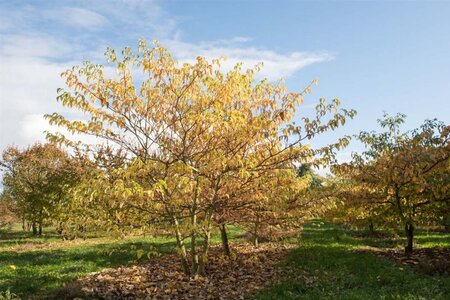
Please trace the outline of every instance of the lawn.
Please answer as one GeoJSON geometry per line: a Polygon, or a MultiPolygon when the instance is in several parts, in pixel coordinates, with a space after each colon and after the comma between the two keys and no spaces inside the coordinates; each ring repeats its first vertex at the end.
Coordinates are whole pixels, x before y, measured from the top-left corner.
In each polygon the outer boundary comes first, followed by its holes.
{"type": "MultiPolygon", "coordinates": [[[[418,273],[407,267],[369,253],[368,249],[381,249],[385,247],[401,247],[403,240],[399,238],[374,238],[314,219],[306,225],[297,247],[280,263],[281,267],[290,270],[289,280],[273,285],[257,294],[254,299],[450,299],[450,277],[446,275],[431,276],[418,273]]],[[[144,255],[138,259],[136,254],[141,250],[151,254],[163,254],[174,250],[174,240],[166,237],[130,237],[119,241],[109,237],[92,237],[85,240],[61,241],[54,232],[48,231],[41,237],[32,237],[17,230],[0,232],[0,291],[10,290],[24,299],[34,295],[43,295],[77,278],[93,272],[122,265],[142,263],[153,257],[144,255]]],[[[419,230],[417,236],[418,247],[450,247],[450,234],[419,230]]],[[[230,228],[230,239],[236,239],[241,232],[236,228],[230,228]]],[[[218,235],[213,240],[219,242],[218,235]]]]}
{"type": "MultiPolygon", "coordinates": [[[[408,267],[360,250],[362,249],[381,248],[394,246],[401,247],[403,239],[387,239],[363,237],[357,238],[351,231],[316,220],[306,225],[298,246],[282,264],[283,267],[291,269],[293,273],[288,280],[272,286],[258,294],[255,298],[260,300],[265,299],[450,299],[450,276],[444,275],[431,276],[418,273],[408,267]]],[[[419,230],[417,234],[418,247],[450,246],[450,235],[448,234],[419,230]]]]}
{"type": "MultiPolygon", "coordinates": [[[[0,243],[0,291],[8,289],[20,296],[26,298],[32,295],[43,294],[88,273],[125,264],[138,262],[137,255],[138,250],[154,250],[160,253],[168,252],[172,249],[174,241],[168,238],[132,237],[118,241],[111,238],[91,238],[86,240],[62,241],[49,233],[40,238],[23,236],[15,233],[8,240],[3,237],[0,243]]],[[[138,261],[144,261],[149,258],[144,255],[138,261]]]]}
{"type": "MultiPolygon", "coordinates": [[[[0,231],[0,292],[9,290],[17,295],[26,299],[31,296],[38,296],[43,295],[75,279],[92,272],[96,272],[106,268],[111,268],[123,265],[142,263],[149,260],[156,254],[163,254],[173,251],[175,247],[175,239],[167,237],[149,237],[136,236],[118,240],[112,237],[95,237],[95,235],[86,239],[78,239],[70,241],[64,241],[51,229],[45,230],[42,237],[34,237],[20,230],[20,226],[16,225],[10,231],[0,231]],[[143,252],[143,255],[138,259],[138,252],[143,252]]],[[[229,227],[229,238],[235,241],[242,232],[234,227],[229,227]]],[[[219,235],[213,236],[213,243],[219,243],[219,235]]]]}

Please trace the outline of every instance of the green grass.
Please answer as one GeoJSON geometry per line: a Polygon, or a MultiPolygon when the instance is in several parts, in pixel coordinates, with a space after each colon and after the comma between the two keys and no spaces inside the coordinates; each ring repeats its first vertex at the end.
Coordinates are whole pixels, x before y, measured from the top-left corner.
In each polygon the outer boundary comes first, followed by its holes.
{"type": "Polygon", "coordinates": [[[97,237],[93,234],[85,240],[79,239],[72,241],[62,241],[53,229],[47,229],[41,237],[33,236],[21,230],[16,226],[7,230],[0,231],[0,291],[6,291],[7,289],[24,299],[38,295],[43,295],[73,280],[89,273],[99,271],[106,268],[110,268],[131,263],[140,263],[148,260],[156,253],[166,253],[172,250],[175,245],[174,239],[161,237],[130,237],[122,240],[118,240],[111,237],[97,237]],[[145,253],[139,260],[136,253],[141,248],[145,253]]]}
{"type": "MultiPolygon", "coordinates": [[[[156,254],[162,254],[170,252],[175,248],[175,239],[164,237],[130,237],[123,240],[118,240],[111,237],[97,237],[93,233],[87,240],[79,239],[72,241],[63,241],[52,228],[44,230],[42,237],[33,236],[29,233],[21,231],[19,226],[15,225],[12,229],[0,231],[0,292],[10,289],[11,291],[24,299],[37,295],[43,295],[63,285],[89,273],[128,264],[142,263],[149,260],[156,254]],[[137,250],[143,250],[144,254],[141,258],[137,259],[137,250]]],[[[230,226],[228,230],[230,239],[236,240],[243,230],[230,226]]],[[[212,239],[213,244],[220,242],[220,235],[215,234],[212,239]]]]}
{"type": "MultiPolygon", "coordinates": [[[[450,299],[450,276],[430,276],[417,273],[408,268],[368,253],[358,252],[359,248],[374,247],[379,248],[401,246],[402,240],[398,239],[356,238],[340,227],[314,220],[306,226],[299,242],[299,247],[291,252],[286,260],[282,263],[283,267],[292,269],[293,275],[289,276],[289,280],[276,284],[256,295],[255,299],[398,299],[450,299]]],[[[449,246],[450,235],[434,232],[418,231],[417,241],[420,246],[449,246]]]]}
{"type": "MultiPolygon", "coordinates": [[[[289,280],[272,286],[256,295],[256,299],[450,299],[450,276],[429,276],[416,273],[406,267],[398,265],[387,260],[367,253],[357,252],[362,248],[403,247],[404,240],[395,236],[390,238],[375,238],[366,236],[360,232],[345,230],[339,227],[315,220],[306,225],[298,246],[281,265],[294,271],[289,280]]],[[[62,241],[52,229],[45,230],[43,237],[33,237],[15,227],[11,230],[0,232],[0,292],[9,289],[14,293],[25,299],[35,295],[44,295],[75,279],[100,270],[128,264],[142,263],[152,258],[145,255],[137,260],[137,248],[152,253],[166,253],[174,250],[174,239],[161,237],[132,237],[122,240],[117,240],[110,237],[95,237],[95,233],[87,240],[62,241]]],[[[450,247],[450,234],[417,230],[416,240],[419,247],[450,247]]],[[[229,227],[229,239],[238,239],[242,232],[239,228],[229,227]]],[[[219,242],[219,234],[213,235],[213,242],[219,242]]]]}

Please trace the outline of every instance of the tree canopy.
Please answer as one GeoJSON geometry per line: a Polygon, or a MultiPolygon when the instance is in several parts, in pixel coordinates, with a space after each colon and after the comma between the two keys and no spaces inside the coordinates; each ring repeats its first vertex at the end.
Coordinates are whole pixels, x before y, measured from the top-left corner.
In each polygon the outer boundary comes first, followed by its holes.
{"type": "Polygon", "coordinates": [[[214,224],[250,220],[262,220],[258,215],[272,216],[272,221],[279,218],[273,208],[288,205],[275,203],[289,201],[288,193],[275,191],[286,188],[295,179],[295,163],[307,162],[318,165],[333,159],[334,151],[347,145],[347,138],[343,138],[330,145],[314,150],[306,142],[315,136],[344,124],[346,119],[355,115],[353,110],[338,109],[339,103],[337,99],[327,103],[323,98],[317,106],[315,118],[302,118],[300,124],[296,124],[294,116],[305,95],[311,92],[313,82],[300,92],[288,92],[281,82],[273,83],[266,80],[256,81],[255,76],[261,65],[244,71],[241,63],[225,73],[221,69],[221,59],[207,60],[201,56],[193,63],[178,63],[167,50],[155,42],[153,47],[148,47],[146,41],[140,41],[137,52],[125,47],[120,58],[112,48],[106,52],[107,59],[113,66],[118,76],[106,77],[104,67],[87,62],[63,73],[68,90],[59,89],[58,101],[65,107],[83,112],[86,117],[81,120],[72,120],[58,113],[46,115],[51,124],[66,128],[70,133],[96,136],[101,142],[97,145],[90,145],[61,134],[48,134],[49,140],[85,150],[93,156],[107,148],[111,158],[122,155],[119,165],[98,168],[96,177],[88,182],[79,194],[84,206],[94,203],[107,202],[109,214],[99,213],[115,220],[108,222],[112,226],[144,224],[159,222],[171,223],[176,238],[183,267],[186,272],[205,273],[211,231],[214,224]],[[184,241],[189,236],[191,240],[192,262],[188,262],[184,241]],[[203,245],[199,253],[196,247],[196,238],[201,238],[203,245]]]}
{"type": "Polygon", "coordinates": [[[360,219],[366,218],[371,221],[377,219],[385,223],[400,224],[404,227],[408,242],[405,250],[410,253],[413,248],[413,230],[419,224],[445,217],[435,208],[447,206],[450,200],[450,127],[436,120],[427,120],[417,129],[405,133],[400,132],[400,126],[404,121],[405,116],[401,114],[391,117],[386,115],[378,122],[385,131],[380,133],[372,132],[361,132],[357,138],[365,145],[367,150],[361,154],[354,154],[351,162],[339,165],[334,168],[335,173],[344,178],[346,183],[341,185],[344,196],[347,200],[347,212],[358,214],[360,219]]]}

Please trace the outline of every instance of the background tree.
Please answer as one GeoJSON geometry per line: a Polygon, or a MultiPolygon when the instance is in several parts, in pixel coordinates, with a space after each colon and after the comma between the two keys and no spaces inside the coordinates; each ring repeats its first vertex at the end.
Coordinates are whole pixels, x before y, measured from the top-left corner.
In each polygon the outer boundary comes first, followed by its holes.
{"type": "Polygon", "coordinates": [[[0,196],[0,229],[4,227],[10,226],[13,223],[18,221],[17,217],[11,209],[11,205],[10,200],[4,192],[0,196]]]}
{"type": "Polygon", "coordinates": [[[413,248],[413,240],[414,228],[419,224],[430,220],[430,213],[436,206],[440,207],[447,204],[450,198],[449,189],[450,146],[449,139],[450,126],[436,120],[427,120],[421,127],[410,132],[400,133],[400,126],[404,121],[405,115],[399,114],[393,117],[386,116],[378,122],[387,131],[380,133],[370,132],[361,132],[357,138],[368,148],[362,155],[354,154],[353,159],[350,163],[344,163],[334,168],[335,172],[350,182],[345,191],[347,200],[363,207],[356,210],[370,216],[383,217],[385,221],[394,221],[404,227],[407,240],[406,252],[411,252],[413,248]]]}
{"type": "Polygon", "coordinates": [[[12,209],[24,220],[30,223],[34,234],[42,234],[42,228],[46,221],[50,221],[54,218],[59,208],[68,200],[65,196],[68,188],[77,179],[77,173],[76,166],[65,151],[52,144],[40,144],[38,143],[26,149],[20,150],[14,147],[10,147],[5,150],[3,154],[3,158],[0,164],[4,172],[3,180],[4,194],[12,204],[12,209]]]}

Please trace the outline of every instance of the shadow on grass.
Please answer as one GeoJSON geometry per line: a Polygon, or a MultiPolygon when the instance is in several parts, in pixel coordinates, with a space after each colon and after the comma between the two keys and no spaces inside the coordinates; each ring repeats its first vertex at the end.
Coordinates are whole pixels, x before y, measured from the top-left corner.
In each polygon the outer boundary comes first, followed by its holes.
{"type": "Polygon", "coordinates": [[[0,252],[0,291],[10,288],[15,293],[24,298],[37,294],[41,294],[47,292],[88,273],[99,271],[105,268],[109,268],[127,264],[147,261],[153,257],[145,255],[137,260],[136,249],[141,249],[150,254],[159,253],[168,253],[175,247],[175,243],[170,240],[153,242],[149,241],[129,242],[120,242],[108,244],[102,244],[85,246],[81,245],[77,248],[22,252],[6,251],[0,252]]]}
{"type": "MultiPolygon", "coordinates": [[[[305,226],[304,233],[300,239],[298,248],[292,251],[283,263],[282,267],[290,269],[292,273],[287,280],[269,287],[256,295],[255,299],[450,299],[450,276],[429,276],[412,272],[409,268],[398,265],[387,260],[367,253],[361,253],[351,250],[356,246],[366,245],[367,239],[357,239],[349,235],[341,228],[328,224],[323,224],[316,220],[305,226]]],[[[383,244],[380,240],[378,245],[383,244]]]]}

